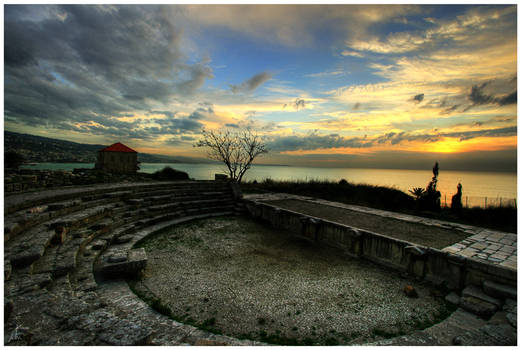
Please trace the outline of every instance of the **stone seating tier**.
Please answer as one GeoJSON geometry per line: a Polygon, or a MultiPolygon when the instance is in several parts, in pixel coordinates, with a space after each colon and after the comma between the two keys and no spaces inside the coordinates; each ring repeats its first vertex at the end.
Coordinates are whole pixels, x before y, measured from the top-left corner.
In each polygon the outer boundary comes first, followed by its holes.
{"type": "Polygon", "coordinates": [[[4,254],[4,308],[6,317],[4,321],[4,345],[155,345],[206,344],[255,345],[259,343],[216,335],[173,321],[151,309],[131,292],[124,280],[107,280],[104,271],[138,271],[146,261],[145,251],[132,249],[136,242],[150,234],[186,221],[213,216],[235,214],[238,208],[230,182],[183,181],[179,182],[88,186],[24,194],[5,197],[4,254]]]}

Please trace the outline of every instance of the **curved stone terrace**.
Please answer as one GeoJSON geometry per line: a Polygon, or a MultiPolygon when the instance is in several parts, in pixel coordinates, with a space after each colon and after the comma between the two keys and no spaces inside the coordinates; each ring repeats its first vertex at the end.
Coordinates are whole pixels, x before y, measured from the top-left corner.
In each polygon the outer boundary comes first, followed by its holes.
{"type": "MultiPolygon", "coordinates": [[[[255,202],[251,196],[243,203],[236,186],[226,182],[202,181],[176,181],[178,182],[137,183],[85,186],[14,195],[5,197],[4,222],[4,345],[264,345],[257,341],[220,335],[174,320],[159,313],[132,292],[126,280],[120,277],[134,276],[145,268],[147,261],[146,250],[136,247],[136,243],[154,233],[194,220],[240,214],[245,215],[245,208],[255,202]]],[[[470,286],[447,296],[452,303],[462,306],[444,321],[427,329],[403,336],[377,341],[377,345],[513,345],[517,343],[515,329],[517,313],[515,301],[515,288],[488,281],[481,287],[470,286]]],[[[365,210],[373,214],[372,209],[359,208],[360,212],[365,210]]]]}

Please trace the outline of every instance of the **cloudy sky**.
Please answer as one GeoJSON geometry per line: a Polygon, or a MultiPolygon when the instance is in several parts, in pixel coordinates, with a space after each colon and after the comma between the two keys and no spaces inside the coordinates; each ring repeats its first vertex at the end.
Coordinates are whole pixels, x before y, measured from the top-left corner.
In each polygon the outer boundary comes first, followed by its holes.
{"type": "Polygon", "coordinates": [[[425,168],[434,160],[444,160],[449,167],[488,170],[516,169],[517,125],[517,5],[490,6],[336,5],[254,5],[74,6],[6,5],[4,11],[4,129],[85,143],[109,144],[120,141],[142,152],[203,157],[205,151],[192,147],[204,129],[252,127],[264,137],[270,152],[259,161],[264,163],[329,166],[425,168]]]}

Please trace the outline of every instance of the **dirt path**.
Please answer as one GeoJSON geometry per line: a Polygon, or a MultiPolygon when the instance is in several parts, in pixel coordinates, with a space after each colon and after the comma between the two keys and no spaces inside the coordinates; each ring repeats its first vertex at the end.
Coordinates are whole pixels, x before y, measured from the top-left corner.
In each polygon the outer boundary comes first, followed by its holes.
{"type": "Polygon", "coordinates": [[[395,219],[362,213],[340,208],[293,199],[286,199],[282,200],[268,201],[264,203],[275,205],[282,208],[351,226],[356,228],[363,229],[409,242],[440,249],[449,246],[462,240],[469,236],[467,233],[456,230],[443,229],[415,223],[411,223],[395,219]]]}

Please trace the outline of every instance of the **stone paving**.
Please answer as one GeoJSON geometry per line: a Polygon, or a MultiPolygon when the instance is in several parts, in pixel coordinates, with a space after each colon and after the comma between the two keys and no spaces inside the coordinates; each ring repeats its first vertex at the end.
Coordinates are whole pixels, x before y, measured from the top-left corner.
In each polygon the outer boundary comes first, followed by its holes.
{"type": "Polygon", "coordinates": [[[324,200],[305,196],[281,193],[270,193],[266,194],[248,194],[244,195],[245,199],[249,199],[263,201],[269,201],[285,199],[295,199],[332,206],[349,210],[396,219],[409,222],[463,231],[472,235],[459,242],[444,248],[442,250],[454,254],[492,264],[504,266],[512,269],[517,270],[517,235],[473,226],[420,217],[411,215],[352,205],[324,200]]]}
{"type": "Polygon", "coordinates": [[[517,270],[517,235],[513,234],[497,232],[498,231],[483,231],[480,233],[468,237],[464,240],[443,249],[444,251],[493,264],[497,264],[517,270]]]}

